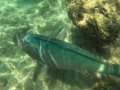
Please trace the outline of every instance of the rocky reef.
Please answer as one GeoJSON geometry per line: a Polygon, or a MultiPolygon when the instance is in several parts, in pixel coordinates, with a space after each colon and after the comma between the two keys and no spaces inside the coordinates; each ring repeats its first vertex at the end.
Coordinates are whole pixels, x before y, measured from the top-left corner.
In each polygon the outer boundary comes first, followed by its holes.
{"type": "Polygon", "coordinates": [[[66,0],[67,5],[68,9],[68,14],[70,19],[72,20],[73,24],[79,28],[79,30],[81,30],[87,34],[93,42],[96,42],[103,46],[106,45],[115,43],[115,42],[119,35],[120,29],[120,15],[120,2],[119,0],[113,1],[115,0],[66,0]]]}

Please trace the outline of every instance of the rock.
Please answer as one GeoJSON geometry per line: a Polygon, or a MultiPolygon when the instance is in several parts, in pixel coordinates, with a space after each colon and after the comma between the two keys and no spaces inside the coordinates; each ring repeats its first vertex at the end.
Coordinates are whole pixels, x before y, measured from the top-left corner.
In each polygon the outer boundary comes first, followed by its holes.
{"type": "Polygon", "coordinates": [[[71,20],[72,20],[73,24],[77,26],[78,28],[84,32],[89,36],[92,41],[93,39],[95,43],[96,42],[103,46],[107,44],[107,45],[113,43],[117,38],[119,34],[120,30],[120,22],[119,11],[120,4],[119,6],[119,1],[117,1],[111,0],[113,1],[105,0],[99,0],[101,1],[95,0],[66,0],[68,9],[68,15],[71,20]]]}

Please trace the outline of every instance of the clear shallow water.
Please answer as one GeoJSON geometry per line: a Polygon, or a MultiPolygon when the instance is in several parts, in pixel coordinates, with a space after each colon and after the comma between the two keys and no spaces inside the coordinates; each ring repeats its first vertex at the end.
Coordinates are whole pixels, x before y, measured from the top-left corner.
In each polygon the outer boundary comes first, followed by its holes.
{"type": "MultiPolygon", "coordinates": [[[[65,1],[63,0],[11,0],[0,0],[0,89],[3,90],[85,90],[83,89],[91,90],[91,86],[98,80],[95,77],[88,73],[77,73],[70,71],[52,70],[50,69],[46,70],[45,68],[41,68],[41,71],[38,78],[36,87],[32,86],[32,77],[34,69],[36,62],[33,60],[23,52],[16,47],[12,41],[12,37],[15,31],[20,30],[24,30],[28,29],[30,33],[35,33],[44,35],[56,38],[67,41],[72,43],[72,34],[71,30],[75,30],[73,25],[69,19],[67,13],[67,9],[65,5],[65,1]]],[[[82,43],[84,40],[80,39],[82,43]]],[[[78,37],[75,33],[76,36],[73,37],[78,37]]],[[[81,37],[83,36],[82,34],[81,37]]]]}
{"type": "Polygon", "coordinates": [[[30,31],[29,32],[46,35],[52,37],[64,40],[68,40],[66,38],[68,37],[70,33],[68,35],[68,30],[70,30],[72,26],[72,24],[67,15],[67,11],[65,7],[64,1],[54,0],[27,0],[26,1],[22,0],[1,0],[0,3],[0,52],[0,89],[3,90],[34,90],[45,90],[68,90],[72,86],[68,84],[63,84],[65,83],[61,81],[63,80],[58,80],[63,76],[65,72],[61,71],[61,75],[59,75],[60,73],[59,72],[55,70],[50,72],[46,71],[43,67],[42,69],[37,82],[37,86],[35,87],[32,86],[32,76],[36,62],[33,60],[23,52],[16,47],[12,41],[12,37],[15,31],[20,30],[27,29],[30,31]],[[49,75],[48,73],[52,74],[54,75],[49,75]]]}

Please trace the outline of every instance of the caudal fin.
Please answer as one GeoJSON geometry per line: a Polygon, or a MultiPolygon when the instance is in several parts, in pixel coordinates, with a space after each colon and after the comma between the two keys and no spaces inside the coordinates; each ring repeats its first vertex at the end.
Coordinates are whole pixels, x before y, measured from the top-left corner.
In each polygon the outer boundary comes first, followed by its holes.
{"type": "Polygon", "coordinates": [[[110,65],[106,65],[103,71],[104,74],[112,75],[115,76],[120,77],[120,65],[114,64],[110,65]]]}

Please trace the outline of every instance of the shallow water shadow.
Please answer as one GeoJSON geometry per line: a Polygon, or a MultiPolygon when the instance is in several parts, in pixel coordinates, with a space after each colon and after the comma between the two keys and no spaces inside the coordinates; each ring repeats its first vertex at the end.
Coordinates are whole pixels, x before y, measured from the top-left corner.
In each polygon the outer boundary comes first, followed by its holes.
{"type": "Polygon", "coordinates": [[[89,51],[92,53],[96,53],[101,56],[107,59],[109,59],[111,55],[109,49],[103,45],[102,45],[100,41],[90,37],[88,35],[85,31],[86,30],[81,30],[77,28],[74,30],[72,30],[72,42],[76,45],[89,51]]]}
{"type": "Polygon", "coordinates": [[[59,80],[63,82],[64,84],[69,85],[72,87],[77,87],[83,89],[91,87],[97,80],[98,79],[89,73],[81,72],[78,73],[78,72],[63,70],[54,69],[52,68],[53,69],[49,68],[47,72],[48,76],[49,74],[51,78],[52,77],[53,80],[52,81],[50,85],[49,84],[50,89],[53,85],[54,88],[55,82],[56,84],[55,80],[59,80]]]}

